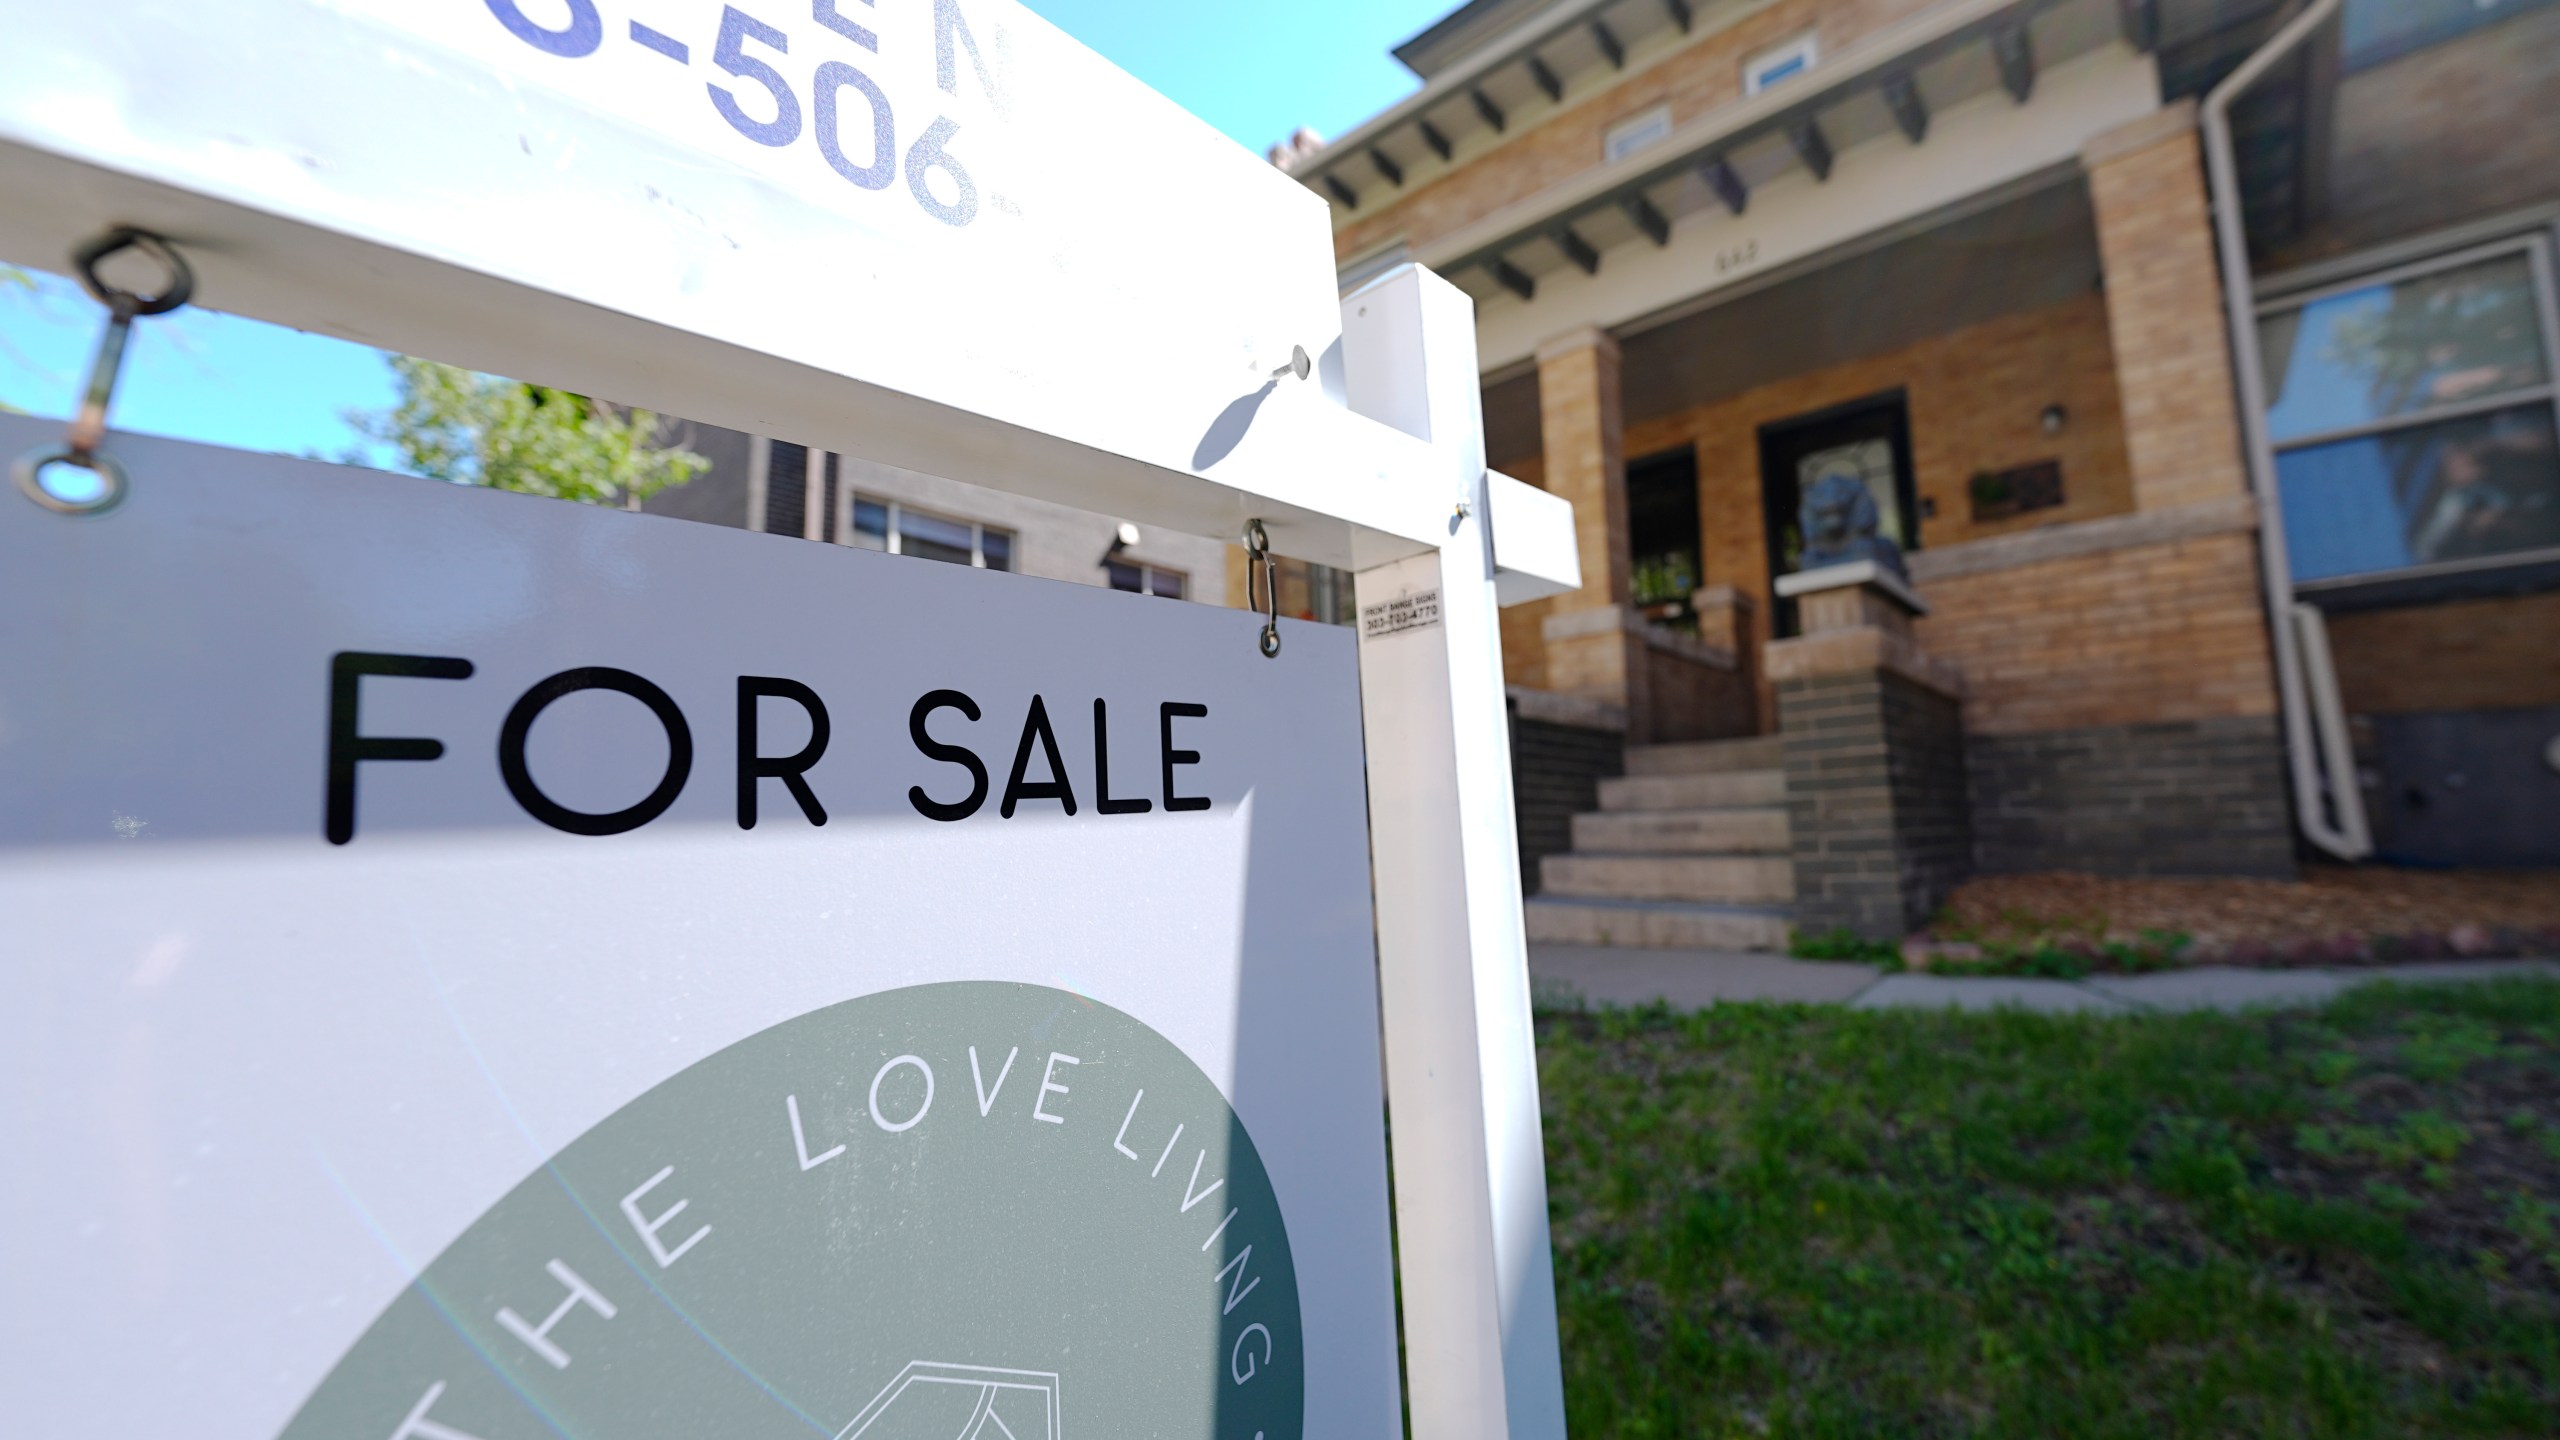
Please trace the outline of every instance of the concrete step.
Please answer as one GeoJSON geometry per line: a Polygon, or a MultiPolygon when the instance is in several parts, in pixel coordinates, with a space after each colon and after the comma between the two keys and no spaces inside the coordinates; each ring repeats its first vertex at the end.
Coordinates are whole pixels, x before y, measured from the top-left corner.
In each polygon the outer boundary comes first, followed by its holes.
{"type": "Polygon", "coordinates": [[[1726,854],[1788,854],[1791,850],[1789,815],[1782,806],[1588,812],[1572,817],[1573,849],[1583,852],[1726,854]]]}
{"type": "Polygon", "coordinates": [[[1588,854],[1578,853],[1548,855],[1541,859],[1541,893],[1565,897],[1658,900],[1738,904],[1761,904],[1793,900],[1793,862],[1788,856],[1645,854],[1588,854]]]}
{"type": "Polygon", "coordinates": [[[1788,943],[1791,914],[1783,908],[1692,903],[1575,898],[1539,895],[1525,901],[1527,936],[1532,942],[1650,948],[1783,953],[1788,943]]]}
{"type": "Polygon", "coordinates": [[[1734,739],[1629,747],[1625,752],[1625,773],[1632,776],[1721,773],[1779,769],[1783,766],[1782,737],[1771,735],[1734,739]]]}
{"type": "Polygon", "coordinates": [[[1689,810],[1721,807],[1782,805],[1785,800],[1785,778],[1779,770],[1752,770],[1723,773],[1633,776],[1600,780],[1598,787],[1601,809],[1612,812],[1634,811],[1689,810]]]}

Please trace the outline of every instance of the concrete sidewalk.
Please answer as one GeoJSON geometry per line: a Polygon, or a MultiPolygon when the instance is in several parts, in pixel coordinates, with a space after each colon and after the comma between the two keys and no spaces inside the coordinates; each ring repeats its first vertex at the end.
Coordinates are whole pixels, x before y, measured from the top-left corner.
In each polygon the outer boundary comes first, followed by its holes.
{"type": "Polygon", "coordinates": [[[1697,1009],[1721,1001],[1760,1000],[1847,1004],[1853,1008],[2017,1008],[2040,1012],[2172,1012],[2319,1005],[2358,985],[2382,981],[2438,983],[2523,974],[2560,978],[2560,959],[2456,961],[2343,969],[2262,969],[2213,966],[2132,976],[2094,976],[2078,981],[2000,977],[1960,978],[1883,971],[1865,964],[1799,960],[1776,955],[1531,944],[1528,957],[1533,989],[1542,1004],[1631,1007],[1660,1001],[1676,1009],[1697,1009]]]}

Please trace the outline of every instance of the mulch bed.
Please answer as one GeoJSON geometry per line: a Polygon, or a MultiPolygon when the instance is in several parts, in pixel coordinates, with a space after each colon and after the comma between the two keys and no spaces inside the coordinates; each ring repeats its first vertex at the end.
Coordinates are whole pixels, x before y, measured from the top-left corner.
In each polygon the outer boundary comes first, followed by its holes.
{"type": "Polygon", "coordinates": [[[2296,881],[2235,878],[2177,879],[2050,874],[1982,877],[1961,885],[1930,929],[1931,938],[1994,947],[2045,945],[2098,949],[2108,943],[2185,937],[2174,949],[2176,963],[2332,966],[2457,957],[2560,956],[2560,871],[2421,871],[2313,865],[2296,881]]]}

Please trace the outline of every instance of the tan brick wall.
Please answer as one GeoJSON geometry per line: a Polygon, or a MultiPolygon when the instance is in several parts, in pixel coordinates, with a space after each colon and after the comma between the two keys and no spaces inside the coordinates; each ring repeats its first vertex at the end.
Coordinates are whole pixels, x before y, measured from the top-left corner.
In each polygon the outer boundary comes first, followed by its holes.
{"type": "Polygon", "coordinates": [[[1918,624],[1919,641],[1931,655],[1959,666],[1965,678],[1967,730],[1985,734],[2271,715],[2276,708],[2269,643],[2260,607],[2255,536],[2245,530],[1938,580],[1924,594],[1934,612],[1918,624]]]}
{"type": "Polygon", "coordinates": [[[2339,90],[2332,134],[2327,213],[2309,232],[2263,265],[2275,268],[2560,197],[2560,109],[2550,102],[2560,91],[2560,7],[2543,7],[2344,78],[2339,90]]]}
{"type": "Polygon", "coordinates": [[[1631,599],[1619,350],[1615,339],[1594,328],[1551,342],[1538,354],[1542,448],[1541,485],[1573,505],[1583,587],[1553,602],[1559,611],[1627,603],[1631,599]]]}
{"type": "Polygon", "coordinates": [[[1501,639],[1506,684],[1545,690],[1560,688],[1550,682],[1541,627],[1546,616],[1552,612],[1552,600],[1539,600],[1502,608],[1499,613],[1501,639]]]}
{"type": "Polygon", "coordinates": [[[1626,451],[1639,456],[1692,444],[1697,455],[1703,525],[1702,584],[1731,585],[1765,602],[1754,611],[1758,633],[1768,635],[1768,569],[1763,528],[1758,430],[1761,426],[1898,388],[1906,391],[1917,489],[1937,514],[1920,522],[1920,541],[1931,548],[2046,525],[2123,513],[2133,508],[2102,301],[2091,295],[2056,307],[2008,316],[1891,352],[1796,377],[1629,428],[1626,451]],[[1970,520],[1970,479],[1975,473],[2053,458],[2064,464],[2065,505],[1980,525],[1970,520]],[[2062,403],[2069,416],[2061,433],[2047,436],[2039,426],[2041,411],[2050,403],[2062,403]]]}
{"type": "Polygon", "coordinates": [[[1831,56],[1866,34],[1934,7],[1940,0],[1782,0],[1627,75],[1615,85],[1575,99],[1541,119],[1523,115],[1500,141],[1429,181],[1416,180],[1401,194],[1360,165],[1351,181],[1362,191],[1363,207],[1347,214],[1338,208],[1337,253],[1345,260],[1397,238],[1419,246],[1456,231],[1487,215],[1601,163],[1603,134],[1622,120],[1667,102],[1677,126],[1742,97],[1740,65],[1744,57],[1813,28],[1823,55],[1831,56]],[[1383,208],[1376,197],[1398,196],[1383,208]]]}
{"type": "Polygon", "coordinates": [[[2246,490],[2218,266],[2215,258],[2198,135],[2187,124],[2159,124],[2191,115],[2189,107],[2125,127],[2144,136],[2167,133],[2129,150],[2104,135],[2090,144],[2087,170],[2106,281],[2105,295],[2137,508],[2157,509],[2220,498],[2246,490]]]}
{"type": "Polygon", "coordinates": [[[2330,618],[2328,628],[2345,707],[2352,714],[2381,714],[2560,705],[2560,592],[2347,614],[2330,618]]]}

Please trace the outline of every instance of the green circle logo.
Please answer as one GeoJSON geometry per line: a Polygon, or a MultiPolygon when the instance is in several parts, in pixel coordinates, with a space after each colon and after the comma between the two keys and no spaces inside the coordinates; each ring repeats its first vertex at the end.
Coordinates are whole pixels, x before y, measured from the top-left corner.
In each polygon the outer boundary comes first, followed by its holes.
{"type": "Polygon", "coordinates": [[[1123,1012],[1047,987],[966,981],[909,988],[848,1001],[778,1025],[692,1065],[610,1116],[513,1189],[436,1259],[371,1326],[284,1430],[285,1440],[534,1440],[538,1437],[826,1437],[830,1440],[1302,1439],[1304,1379],[1297,1287],[1282,1215],[1254,1146],[1218,1089],[1176,1046],[1123,1012]]]}

